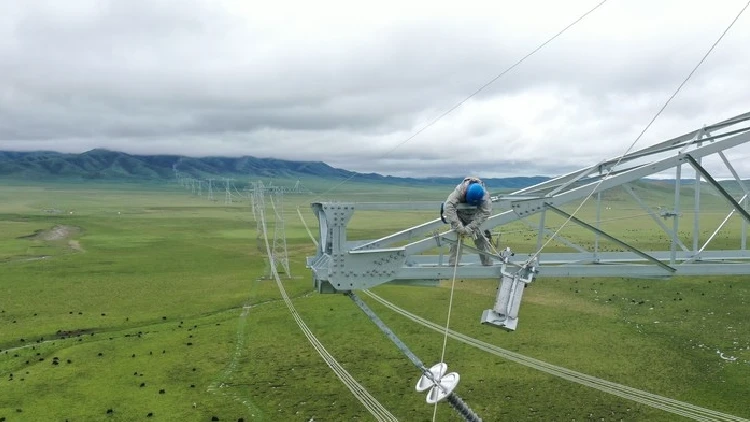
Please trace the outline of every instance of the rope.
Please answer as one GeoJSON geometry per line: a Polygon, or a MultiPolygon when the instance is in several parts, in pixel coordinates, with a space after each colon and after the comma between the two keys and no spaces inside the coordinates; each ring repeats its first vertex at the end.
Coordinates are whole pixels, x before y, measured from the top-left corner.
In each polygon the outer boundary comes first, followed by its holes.
{"type": "MultiPolygon", "coordinates": [[[[395,334],[354,292],[346,293],[363,311],[385,334],[412,363],[428,378],[437,386],[442,389],[442,386],[434,378],[429,370],[423,363],[395,334]]],[[[481,418],[472,411],[460,397],[459,397],[452,392],[445,398],[455,410],[469,422],[482,422],[481,418]]]]}
{"type": "MultiPolygon", "coordinates": [[[[444,359],[448,336],[453,301],[455,282],[458,264],[461,256],[461,247],[463,243],[463,239],[460,234],[457,238],[456,255],[454,264],[450,295],[446,325],[442,348],[440,363],[444,363],[444,359]]],[[[433,412],[433,422],[436,420],[437,408],[437,403],[436,401],[433,412]]]]}
{"type": "Polygon", "coordinates": [[[646,132],[667,107],[702,64],[737,21],[744,12],[750,5],[750,1],[743,7],[739,12],[734,19],[726,28],[717,40],[713,44],[687,76],[679,85],[673,94],[667,100],[624,153],[618,158],[614,165],[610,166],[605,174],[600,179],[592,190],[583,200],[576,209],[566,220],[534,254],[529,257],[524,266],[525,268],[532,263],[542,251],[575,216],[583,206],[593,195],[604,181],[608,179],[609,174],[617,167],[626,155],[631,151],[646,132]]]}

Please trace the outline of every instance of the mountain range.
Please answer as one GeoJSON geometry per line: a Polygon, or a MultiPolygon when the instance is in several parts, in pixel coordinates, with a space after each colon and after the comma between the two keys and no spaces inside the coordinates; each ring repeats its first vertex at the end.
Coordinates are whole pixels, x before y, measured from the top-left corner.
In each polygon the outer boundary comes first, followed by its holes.
{"type": "MultiPolygon", "coordinates": [[[[311,178],[333,180],[354,178],[358,181],[394,184],[455,185],[458,179],[454,177],[413,178],[394,177],[377,173],[360,173],[333,167],[321,161],[296,161],[246,156],[240,157],[188,157],[176,155],[134,155],[103,149],[96,149],[78,154],[62,153],[50,151],[20,152],[0,152],[0,178],[35,181],[80,181],[89,180],[112,181],[156,181],[173,179],[178,175],[202,179],[228,177],[240,179],[256,178],[263,179],[307,179],[311,178]]],[[[539,176],[535,177],[518,177],[484,180],[488,185],[497,188],[519,188],[535,184],[550,178],[539,176]]]]}

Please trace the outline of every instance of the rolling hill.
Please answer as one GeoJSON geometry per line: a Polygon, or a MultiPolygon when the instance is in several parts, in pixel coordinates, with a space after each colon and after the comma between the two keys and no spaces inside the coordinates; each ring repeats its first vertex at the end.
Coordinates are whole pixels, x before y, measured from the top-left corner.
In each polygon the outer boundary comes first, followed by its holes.
{"type": "MultiPolygon", "coordinates": [[[[17,180],[42,181],[51,180],[62,181],[66,180],[135,181],[162,181],[175,178],[177,172],[184,176],[193,178],[228,177],[238,178],[305,179],[311,178],[331,180],[344,179],[354,176],[360,181],[394,184],[455,185],[457,178],[406,178],[386,176],[376,173],[359,173],[332,167],[321,161],[296,161],[245,156],[241,157],[206,157],[198,158],[173,155],[151,155],[143,156],[102,149],[95,149],[79,154],[70,154],[47,151],[25,152],[0,152],[0,178],[17,180]]],[[[518,188],[531,185],[549,179],[546,177],[516,177],[499,179],[486,179],[487,184],[496,188],[518,188]]]]}
{"type": "MultiPolygon", "coordinates": [[[[103,149],[95,149],[79,154],[60,153],[51,151],[17,152],[0,151],[0,179],[40,182],[54,181],[67,182],[101,181],[106,182],[162,182],[175,179],[177,175],[198,179],[209,179],[232,178],[239,180],[259,179],[334,181],[352,179],[359,182],[376,183],[392,185],[453,186],[458,182],[456,177],[410,178],[394,177],[377,173],[360,173],[333,167],[321,161],[297,161],[246,156],[240,157],[190,157],[175,155],[134,155],[103,149]]],[[[483,179],[492,190],[515,190],[551,179],[543,176],[529,177],[491,178],[483,179]]],[[[662,180],[644,179],[638,183],[646,183],[652,189],[663,190],[665,195],[673,192],[674,180],[662,180]]],[[[735,181],[721,181],[722,185],[733,195],[742,191],[735,181]]],[[[703,180],[703,190],[710,194],[716,194],[703,180]]],[[[692,185],[693,179],[683,179],[684,187],[692,185]]]]}

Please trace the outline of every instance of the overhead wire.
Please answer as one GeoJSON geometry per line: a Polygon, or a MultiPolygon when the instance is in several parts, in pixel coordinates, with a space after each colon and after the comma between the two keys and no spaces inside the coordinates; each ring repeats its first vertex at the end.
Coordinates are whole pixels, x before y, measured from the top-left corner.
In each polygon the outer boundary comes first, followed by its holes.
{"type": "Polygon", "coordinates": [[[713,51],[750,5],[750,1],[748,1],[722,33],[679,85],[675,91],[666,101],[627,149],[607,171],[600,179],[591,191],[581,202],[574,212],[568,216],[564,223],[560,226],[538,250],[527,259],[526,266],[530,265],[538,256],[541,252],[575,216],[583,206],[594,194],[602,183],[606,180],[608,175],[618,166],[623,159],[634,147],[676,96],[713,51]]]}
{"type": "Polygon", "coordinates": [[[271,272],[276,282],[282,297],[296,323],[308,340],[325,362],[334,372],[342,382],[375,418],[378,422],[396,422],[399,420],[390,412],[374,397],[369,393],[363,385],[359,384],[343,366],[327,351],[323,345],[312,332],[297,311],[285,290],[279,276],[273,254],[271,250],[268,238],[268,230],[266,225],[265,212],[264,207],[260,207],[258,211],[266,251],[269,261],[271,272]]]}
{"type": "MultiPolygon", "coordinates": [[[[616,383],[562,367],[553,365],[537,359],[503,349],[498,346],[467,336],[453,330],[449,330],[450,337],[457,341],[473,346],[483,351],[545,373],[619,397],[637,402],[667,412],[703,422],[721,421],[734,422],[750,422],[748,419],[709,409],[696,406],[689,403],[654,394],[621,384],[616,383]]],[[[440,325],[409,312],[382,298],[366,288],[363,292],[389,309],[406,317],[412,321],[438,332],[443,332],[444,328],[440,325]]],[[[380,320],[374,312],[365,307],[367,315],[376,322],[379,327],[384,328],[389,338],[396,343],[399,347],[415,365],[424,371],[424,365],[380,320]]],[[[448,398],[456,397],[453,392],[448,398]]],[[[361,298],[355,301],[362,302],[361,298]]]]}
{"type": "MultiPolygon", "coordinates": [[[[701,407],[685,402],[658,395],[592,376],[587,374],[551,364],[541,360],[504,349],[492,344],[476,339],[450,329],[450,336],[455,340],[472,346],[480,350],[542,372],[619,397],[634,401],[661,410],[690,418],[697,421],[710,422],[722,421],[731,422],[750,422],[749,419],[701,407]]],[[[425,327],[441,333],[444,328],[439,324],[435,323],[401,308],[366,289],[363,292],[387,308],[425,327]]]]}
{"type": "MultiPolygon", "coordinates": [[[[576,209],[536,252],[528,258],[527,265],[531,263],[570,221],[593,195],[611,172],[633,148],[678,94],[725,36],[727,32],[731,29],[750,4],[749,0],[745,5],[701,59],[657,112],[624,153],[618,159],[614,165],[610,166],[606,174],[602,177],[592,190],[583,200],[576,209]]],[[[467,97],[420,129],[411,136],[398,144],[383,156],[388,155],[411,140],[446,116],[511,70],[522,63],[526,59],[532,55],[580,21],[586,16],[604,4],[608,0],[603,0],[592,9],[525,56],[520,60],[467,97]]],[[[441,357],[443,363],[447,341],[458,260],[458,256],[454,266],[454,272],[448,311],[448,318],[446,324],[441,357]]],[[[349,177],[329,189],[320,196],[326,195],[356,177],[357,173],[352,173],[349,177]]],[[[460,251],[461,240],[459,237],[457,247],[460,251]]],[[[433,420],[435,420],[437,408],[436,404],[433,420]]]]}
{"type": "MultiPolygon", "coordinates": [[[[602,0],[596,5],[584,13],[576,19],[514,63],[477,89],[472,93],[422,127],[413,134],[404,140],[400,142],[377,159],[381,159],[386,157],[405,144],[409,142],[442,119],[460,107],[469,100],[480,93],[503,76],[520,65],[527,59],[536,53],[570,29],[596,10],[605,4],[609,0],[602,0]]],[[[353,172],[350,176],[345,179],[318,196],[319,198],[332,192],[358,175],[359,173],[353,172]]]]}

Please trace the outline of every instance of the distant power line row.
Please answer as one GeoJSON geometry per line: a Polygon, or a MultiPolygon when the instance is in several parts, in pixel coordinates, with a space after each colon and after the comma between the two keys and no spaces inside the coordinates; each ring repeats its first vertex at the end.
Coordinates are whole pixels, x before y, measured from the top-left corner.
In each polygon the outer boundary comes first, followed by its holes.
{"type": "MultiPolygon", "coordinates": [[[[220,180],[195,178],[190,175],[175,170],[175,175],[177,183],[198,196],[203,196],[205,190],[208,201],[218,201],[215,194],[220,191],[222,182],[224,187],[224,204],[230,204],[233,202],[242,202],[243,198],[248,200],[255,191],[257,184],[249,183],[241,188],[240,190],[231,178],[221,178],[220,180]]],[[[297,180],[293,186],[274,185],[271,183],[262,187],[265,193],[301,194],[311,194],[312,192],[306,188],[297,180]]]]}

